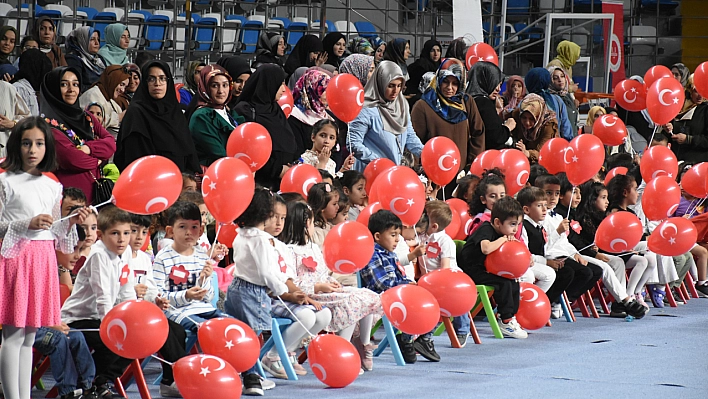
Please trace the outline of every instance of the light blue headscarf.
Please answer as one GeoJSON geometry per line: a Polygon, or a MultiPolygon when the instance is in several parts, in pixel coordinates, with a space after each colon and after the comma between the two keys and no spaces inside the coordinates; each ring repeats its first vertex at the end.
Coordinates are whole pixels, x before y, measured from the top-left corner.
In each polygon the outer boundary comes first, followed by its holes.
{"type": "Polygon", "coordinates": [[[129,63],[130,61],[127,56],[127,51],[121,48],[119,44],[122,34],[128,29],[126,25],[120,23],[116,23],[107,26],[105,30],[105,35],[106,43],[97,53],[102,56],[106,63],[106,66],[115,65],[123,65],[129,63]]]}

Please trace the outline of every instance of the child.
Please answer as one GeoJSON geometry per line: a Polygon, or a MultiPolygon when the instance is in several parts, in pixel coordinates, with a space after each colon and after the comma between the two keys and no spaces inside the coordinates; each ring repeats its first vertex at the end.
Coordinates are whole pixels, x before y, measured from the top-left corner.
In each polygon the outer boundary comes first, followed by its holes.
{"type": "Polygon", "coordinates": [[[531,164],[530,169],[529,178],[527,182],[526,186],[529,187],[535,186],[535,181],[538,176],[545,175],[549,173],[546,168],[539,164],[536,163],[532,165],[531,164]]]}
{"type": "Polygon", "coordinates": [[[79,205],[83,207],[87,205],[87,199],[83,191],[80,189],[72,187],[67,187],[63,189],[61,208],[62,217],[68,216],[70,214],[69,209],[75,206],[79,205]]]}
{"type": "Polygon", "coordinates": [[[486,256],[500,248],[505,242],[516,240],[515,236],[522,221],[523,211],[521,205],[511,197],[504,197],[495,202],[491,215],[491,221],[486,221],[472,234],[468,237],[465,244],[460,253],[459,264],[462,270],[470,276],[476,284],[492,285],[495,289],[493,293],[500,319],[499,325],[504,335],[513,338],[523,339],[528,337],[528,333],[522,329],[515,318],[519,306],[520,290],[518,281],[505,278],[489,273],[485,268],[485,262],[486,256]]]}
{"type": "MultiPolygon", "coordinates": [[[[474,194],[468,201],[469,209],[469,214],[473,217],[473,221],[470,227],[470,231],[466,232],[470,235],[485,221],[491,221],[491,212],[495,203],[500,199],[506,196],[506,188],[504,180],[504,176],[498,168],[487,171],[478,184],[474,194]]],[[[516,240],[521,240],[522,229],[517,229],[515,235],[516,240]]]]}
{"type": "Polygon", "coordinates": [[[92,244],[95,244],[98,239],[98,235],[97,212],[95,208],[90,208],[90,213],[80,225],[84,229],[86,236],[84,243],[81,250],[81,256],[88,257],[91,251],[92,244]]]}
{"type": "Polygon", "coordinates": [[[30,397],[32,365],[32,346],[38,327],[60,324],[59,285],[55,247],[64,252],[73,252],[77,241],[77,235],[74,224],[83,222],[88,213],[87,208],[80,208],[78,215],[60,222],[62,190],[61,185],[41,173],[54,170],[57,166],[54,137],[48,124],[40,117],[28,117],[19,122],[13,128],[6,144],[7,156],[0,166],[7,172],[0,174],[0,237],[2,241],[0,255],[0,284],[3,288],[0,310],[0,323],[2,327],[2,346],[0,350],[0,372],[5,398],[10,399],[25,399],[30,397]]]}
{"type": "Polygon", "coordinates": [[[92,114],[98,119],[99,123],[103,124],[104,122],[104,117],[105,113],[103,107],[99,104],[95,102],[88,104],[86,108],[85,107],[85,111],[90,113],[92,114]]]}
{"type": "MultiPolygon", "coordinates": [[[[204,230],[203,234],[199,237],[197,244],[203,250],[208,253],[210,253],[211,247],[206,231],[208,223],[213,220],[207,207],[206,207],[202,193],[197,191],[187,191],[180,195],[179,200],[193,203],[199,207],[201,218],[202,227],[204,230]]],[[[223,255],[227,252],[227,248],[222,244],[217,244],[217,246],[214,250],[214,252],[223,255]]],[[[222,259],[217,258],[213,260],[219,261],[222,259]]]]}
{"type": "MultiPolygon", "coordinates": [[[[121,286],[135,287],[134,276],[129,267],[121,257],[129,247],[131,218],[128,213],[112,205],[102,208],[98,218],[98,228],[102,239],[93,246],[91,253],[77,276],[74,289],[62,308],[62,318],[72,329],[100,329],[101,321],[119,299],[121,286]]],[[[109,397],[113,395],[106,385],[121,375],[124,369],[131,361],[115,354],[103,343],[98,331],[83,331],[87,344],[94,350],[93,357],[96,368],[96,376],[94,382],[96,397],[109,397]]],[[[123,300],[136,299],[135,291],[128,290],[123,300]]]]}
{"type": "MultiPolygon", "coordinates": [[[[557,214],[562,216],[570,221],[569,226],[572,229],[579,231],[578,229],[579,225],[576,218],[576,210],[581,200],[581,187],[574,187],[568,180],[565,172],[561,172],[556,175],[560,183],[560,190],[558,203],[554,209],[550,208],[557,214]]],[[[584,254],[582,250],[580,254],[584,254]]]]}
{"type": "Polygon", "coordinates": [[[311,241],[310,236],[314,229],[314,216],[308,205],[300,203],[291,203],[288,207],[284,232],[282,239],[294,253],[295,259],[293,266],[297,274],[295,284],[299,287],[313,300],[328,308],[332,313],[331,323],[323,329],[329,332],[334,332],[348,341],[352,339],[355,328],[359,326],[359,338],[353,342],[361,357],[361,368],[370,372],[373,368],[373,351],[376,347],[370,340],[371,332],[375,314],[381,311],[381,301],[379,295],[366,288],[344,287],[330,276],[321,249],[311,241]]]}
{"type": "MultiPolygon", "coordinates": [[[[308,164],[327,171],[334,176],[336,172],[336,163],[330,158],[332,149],[337,143],[338,128],[335,122],[328,119],[322,119],[313,125],[311,138],[313,142],[313,146],[311,150],[307,150],[301,156],[303,163],[308,164]]],[[[354,159],[351,154],[344,162],[339,172],[344,172],[350,170],[354,163],[354,159]]]]}
{"type": "Polygon", "coordinates": [[[349,200],[345,194],[342,189],[336,189],[339,195],[338,208],[337,216],[333,219],[328,222],[334,226],[349,220],[349,215],[350,205],[349,200]]]}
{"type": "Polygon", "coordinates": [[[453,197],[464,200],[466,203],[473,196],[476,188],[480,181],[481,180],[479,176],[472,174],[467,174],[457,180],[457,187],[453,193],[453,197]]]}
{"type": "MultiPolygon", "coordinates": [[[[394,251],[398,243],[402,224],[399,218],[389,210],[380,210],[371,216],[368,226],[374,238],[375,244],[374,254],[368,265],[360,271],[361,285],[377,293],[381,293],[398,285],[414,283],[402,275],[402,270],[398,265],[398,257],[394,251]]],[[[440,361],[440,357],[435,350],[431,332],[419,336],[414,343],[413,336],[405,333],[399,334],[396,338],[401,349],[405,362],[410,364],[417,362],[416,351],[429,361],[436,362],[440,361]]]]}
{"type": "Polygon", "coordinates": [[[182,189],[182,193],[189,191],[197,191],[197,182],[195,176],[191,174],[187,173],[182,173],[183,182],[182,189]]]}
{"type": "MultiPolygon", "coordinates": [[[[396,247],[395,251],[398,257],[399,264],[403,269],[402,273],[404,277],[413,277],[415,282],[419,277],[419,270],[417,266],[417,262],[418,258],[425,255],[425,244],[418,241],[418,233],[422,234],[424,230],[417,227],[403,225],[401,231],[402,240],[400,240],[396,247]]],[[[421,221],[425,216],[426,215],[421,215],[421,221]]]]}
{"type": "Polygon", "coordinates": [[[352,170],[345,172],[339,180],[342,186],[343,191],[348,198],[350,206],[349,211],[349,220],[355,221],[358,217],[360,212],[366,204],[367,199],[366,186],[366,179],[362,173],[358,171],[352,170]]]}
{"type": "Polygon", "coordinates": [[[322,169],[317,169],[320,174],[323,183],[329,183],[334,185],[334,176],[331,174],[326,170],[322,169]]]}
{"type": "Polygon", "coordinates": [[[309,189],[307,201],[312,209],[315,216],[315,230],[312,237],[313,242],[321,247],[327,234],[331,230],[332,224],[328,221],[335,218],[339,210],[338,206],[339,200],[339,193],[328,183],[317,183],[309,189]]]}

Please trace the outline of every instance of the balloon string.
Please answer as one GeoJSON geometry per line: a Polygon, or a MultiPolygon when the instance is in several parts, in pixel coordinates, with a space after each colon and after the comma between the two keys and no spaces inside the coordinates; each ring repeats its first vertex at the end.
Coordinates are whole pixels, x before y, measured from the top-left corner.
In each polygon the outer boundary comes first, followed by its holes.
{"type": "Polygon", "coordinates": [[[276,296],[283,306],[290,314],[302,327],[310,336],[311,337],[316,337],[316,335],[309,331],[309,330],[299,319],[290,309],[284,302],[281,298],[280,296],[276,296]]]}
{"type": "Polygon", "coordinates": [[[172,366],[174,365],[174,363],[167,361],[153,354],[154,355],[149,355],[153,358],[159,361],[169,365],[172,366]]]}
{"type": "Polygon", "coordinates": [[[706,198],[704,198],[699,201],[690,213],[689,216],[690,219],[697,210],[699,206],[700,207],[706,200],[706,198]]]}
{"type": "MultiPolygon", "coordinates": [[[[576,186],[573,186],[572,192],[571,195],[571,204],[569,204],[568,209],[567,215],[566,215],[565,219],[569,219],[570,211],[571,213],[572,198],[574,197],[574,193],[576,189],[576,186]]],[[[591,245],[593,245],[592,243],[591,245]]]]}
{"type": "MultiPolygon", "coordinates": [[[[594,241],[593,243],[590,244],[582,248],[577,250],[578,255],[581,251],[582,251],[591,247],[595,245],[594,241]]],[[[566,257],[562,259],[564,261],[569,258],[575,255],[575,254],[567,256],[566,257]]]]}
{"type": "MultiPolygon", "coordinates": [[[[421,259],[426,275],[429,272],[425,261],[425,257],[423,256],[418,257],[421,259]]],[[[415,230],[415,226],[413,226],[416,234],[416,240],[418,241],[418,245],[421,245],[422,243],[418,234],[417,230],[415,230]]]]}
{"type": "Polygon", "coordinates": [[[655,135],[658,131],[660,127],[658,124],[655,124],[655,127],[652,134],[651,138],[647,144],[647,147],[650,147],[652,142],[655,135]]]}
{"type": "Polygon", "coordinates": [[[211,259],[213,255],[213,253],[217,243],[218,243],[218,239],[220,231],[223,225],[222,223],[219,223],[217,229],[214,242],[211,247],[209,255],[209,259],[211,259]]]}
{"type": "MultiPolygon", "coordinates": [[[[94,212],[98,213],[97,208],[107,205],[113,202],[113,198],[109,199],[109,200],[99,204],[95,205],[91,205],[88,207],[94,211],[94,212]]],[[[59,219],[53,223],[58,223],[71,218],[75,216],[78,216],[80,214],[77,212],[75,212],[71,214],[59,219]]]]}
{"type": "Polygon", "coordinates": [[[100,329],[71,329],[68,331],[73,332],[100,332],[100,329]]]}
{"type": "Polygon", "coordinates": [[[445,201],[446,200],[445,195],[445,191],[446,185],[443,185],[442,188],[442,193],[443,201],[445,201]]]}

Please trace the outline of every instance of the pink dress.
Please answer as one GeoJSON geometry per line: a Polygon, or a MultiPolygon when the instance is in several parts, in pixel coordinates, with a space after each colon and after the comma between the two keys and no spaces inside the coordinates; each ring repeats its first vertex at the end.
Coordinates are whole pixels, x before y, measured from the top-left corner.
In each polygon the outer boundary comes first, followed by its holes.
{"type": "Polygon", "coordinates": [[[321,251],[317,245],[310,243],[303,246],[288,245],[294,251],[297,277],[293,282],[306,294],[331,310],[332,314],[332,320],[325,330],[329,332],[337,332],[356,323],[369,314],[377,314],[383,312],[379,294],[375,293],[369,289],[352,287],[342,287],[341,292],[323,293],[315,293],[314,288],[316,283],[328,282],[333,283],[337,281],[330,276],[321,251]]]}
{"type": "Polygon", "coordinates": [[[69,220],[54,223],[49,230],[30,230],[29,225],[32,218],[40,214],[50,214],[56,221],[61,218],[61,208],[62,186],[44,175],[36,176],[22,172],[17,173],[5,172],[0,175],[0,237],[2,241],[0,254],[0,323],[22,328],[48,326],[60,324],[60,296],[55,247],[65,252],[72,252],[78,240],[75,227],[69,227],[69,220]]]}

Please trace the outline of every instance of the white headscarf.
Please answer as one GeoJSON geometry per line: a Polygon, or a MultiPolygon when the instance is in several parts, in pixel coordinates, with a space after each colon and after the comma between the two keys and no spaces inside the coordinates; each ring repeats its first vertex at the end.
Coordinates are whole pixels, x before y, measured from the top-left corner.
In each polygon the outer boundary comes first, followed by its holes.
{"type": "Polygon", "coordinates": [[[409,112],[409,106],[401,91],[393,101],[388,101],[385,97],[385,90],[392,80],[401,79],[405,81],[401,68],[395,63],[390,61],[382,61],[375,70],[365,87],[365,94],[364,107],[370,108],[374,107],[378,107],[383,123],[385,130],[397,135],[405,133],[409,124],[410,117],[409,112]]]}

